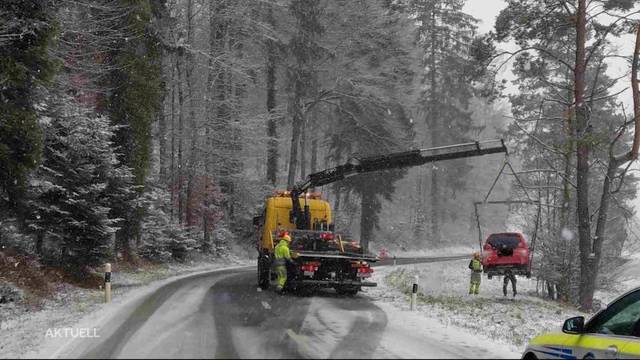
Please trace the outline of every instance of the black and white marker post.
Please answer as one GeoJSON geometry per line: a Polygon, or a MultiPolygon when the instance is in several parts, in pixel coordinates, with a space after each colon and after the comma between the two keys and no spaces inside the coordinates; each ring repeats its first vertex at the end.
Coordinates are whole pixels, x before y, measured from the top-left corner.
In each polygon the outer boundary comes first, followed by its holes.
{"type": "Polygon", "coordinates": [[[104,278],[105,284],[105,302],[107,303],[111,302],[111,264],[106,262],[105,267],[105,280],[104,278]]]}
{"type": "Polygon", "coordinates": [[[418,275],[415,275],[414,278],[412,290],[410,305],[410,309],[411,311],[415,310],[417,299],[418,283],[418,279],[419,281],[418,275]]]}

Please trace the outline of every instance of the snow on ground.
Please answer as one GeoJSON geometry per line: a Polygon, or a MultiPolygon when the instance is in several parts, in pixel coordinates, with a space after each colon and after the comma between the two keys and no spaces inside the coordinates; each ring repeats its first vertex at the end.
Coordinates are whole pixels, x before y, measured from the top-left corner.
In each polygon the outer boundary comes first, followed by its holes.
{"type": "Polygon", "coordinates": [[[608,285],[609,289],[597,291],[596,290],[595,297],[601,300],[605,304],[609,303],[619,296],[635,288],[640,287],[640,253],[635,253],[631,254],[623,254],[623,258],[626,262],[618,268],[614,270],[613,274],[609,274],[609,278],[614,279],[616,283],[608,285]]]}
{"type": "Polygon", "coordinates": [[[153,270],[144,270],[125,273],[113,273],[112,280],[112,303],[104,304],[103,291],[77,288],[66,284],[54,298],[46,300],[41,308],[35,309],[14,304],[0,305],[0,358],[33,358],[50,357],[55,350],[60,348],[63,341],[69,341],[74,338],[53,338],[47,335],[47,330],[64,328],[91,329],[101,322],[97,319],[105,319],[122,305],[151,292],[168,282],[182,276],[187,276],[216,269],[250,265],[252,262],[233,257],[213,263],[209,262],[178,264],[169,264],[153,270]]]}
{"type": "MultiPolygon", "coordinates": [[[[502,276],[489,280],[483,275],[479,296],[468,296],[469,277],[468,260],[456,261],[385,267],[377,268],[376,273],[378,287],[366,291],[381,302],[396,308],[407,309],[414,275],[419,275],[419,293],[417,311],[421,318],[416,327],[433,328],[433,322],[437,321],[449,328],[459,329],[454,339],[465,346],[475,346],[497,350],[476,355],[480,357],[490,357],[497,354],[503,357],[520,357],[529,339],[538,333],[560,329],[564,319],[582,314],[573,308],[554,302],[544,300],[536,296],[536,281],[518,277],[518,295],[512,299],[510,288],[507,298],[502,295],[502,276]]],[[[431,329],[428,334],[438,331],[431,329]]]]}

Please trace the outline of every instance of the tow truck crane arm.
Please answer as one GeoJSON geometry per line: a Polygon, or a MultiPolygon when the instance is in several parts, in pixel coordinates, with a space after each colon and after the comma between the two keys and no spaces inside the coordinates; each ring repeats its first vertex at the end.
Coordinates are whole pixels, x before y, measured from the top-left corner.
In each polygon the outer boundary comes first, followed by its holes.
{"type": "Polygon", "coordinates": [[[306,205],[304,211],[301,207],[298,200],[309,188],[321,186],[343,180],[354,175],[383,170],[394,169],[417,166],[438,161],[472,157],[498,153],[507,153],[507,149],[502,139],[466,143],[401,152],[361,158],[353,157],[345,164],[308,175],[307,180],[294,186],[291,191],[292,203],[291,217],[297,228],[302,230],[310,228],[309,210],[306,205]]]}

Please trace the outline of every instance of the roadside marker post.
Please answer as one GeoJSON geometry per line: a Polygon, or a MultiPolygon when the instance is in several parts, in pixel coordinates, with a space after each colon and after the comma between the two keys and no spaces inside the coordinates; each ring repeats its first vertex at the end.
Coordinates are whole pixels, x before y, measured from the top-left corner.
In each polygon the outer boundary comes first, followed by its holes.
{"type": "Polygon", "coordinates": [[[416,276],[415,274],[412,289],[412,291],[410,305],[410,311],[414,311],[416,306],[417,300],[418,282],[419,278],[417,274],[416,276]]]}
{"type": "Polygon", "coordinates": [[[104,289],[105,287],[105,303],[110,303],[111,301],[111,264],[106,262],[105,267],[105,278],[104,280],[105,284],[104,289]]]}
{"type": "Polygon", "coordinates": [[[393,261],[393,266],[396,266],[397,265],[396,261],[396,257],[394,254],[393,261]]]}

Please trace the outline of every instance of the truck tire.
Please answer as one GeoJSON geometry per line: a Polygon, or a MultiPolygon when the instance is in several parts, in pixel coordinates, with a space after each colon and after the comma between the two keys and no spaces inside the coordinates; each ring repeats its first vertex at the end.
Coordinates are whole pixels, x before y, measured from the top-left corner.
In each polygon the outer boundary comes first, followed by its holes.
{"type": "Polygon", "coordinates": [[[261,289],[266,290],[270,287],[270,281],[271,273],[269,264],[267,264],[267,259],[265,256],[261,256],[258,260],[258,267],[257,271],[258,279],[258,285],[261,289]]]}
{"type": "Polygon", "coordinates": [[[354,296],[359,292],[360,288],[361,287],[356,286],[352,286],[344,285],[342,286],[335,286],[336,293],[340,295],[353,296],[354,296]]]}

